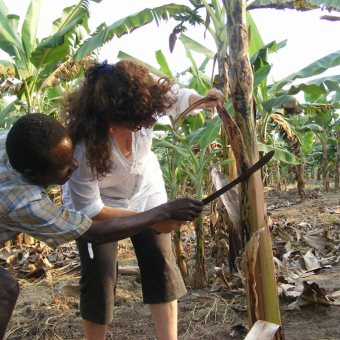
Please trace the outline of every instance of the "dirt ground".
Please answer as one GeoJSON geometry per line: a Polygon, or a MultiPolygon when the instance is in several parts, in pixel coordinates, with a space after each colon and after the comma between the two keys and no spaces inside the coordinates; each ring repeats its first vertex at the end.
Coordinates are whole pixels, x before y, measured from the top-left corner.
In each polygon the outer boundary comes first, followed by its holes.
{"type": "MultiPolygon", "coordinates": [[[[269,212],[274,254],[279,283],[280,305],[283,329],[287,340],[313,340],[340,339],[340,239],[339,235],[340,223],[340,194],[333,191],[325,193],[315,185],[307,187],[306,199],[301,202],[295,189],[280,192],[266,188],[267,208],[269,212]],[[317,285],[327,298],[318,296],[308,300],[300,298],[304,280],[309,285],[317,285]]],[[[55,253],[51,252],[45,261],[51,268],[44,271],[43,277],[37,278],[16,266],[4,265],[19,279],[21,290],[17,305],[8,329],[5,339],[17,340],[22,339],[62,339],[67,340],[84,338],[78,308],[78,294],[79,262],[74,243],[70,243],[55,253]]],[[[245,295],[242,285],[228,287],[211,275],[209,287],[203,290],[188,289],[188,293],[179,302],[179,336],[180,340],[199,339],[244,339],[248,331],[245,295]]],[[[142,304],[140,283],[137,275],[124,275],[122,271],[119,275],[115,312],[115,319],[109,327],[107,339],[156,339],[148,308],[142,304]]],[[[127,268],[136,264],[130,241],[125,240],[120,243],[120,267],[127,268]]]]}

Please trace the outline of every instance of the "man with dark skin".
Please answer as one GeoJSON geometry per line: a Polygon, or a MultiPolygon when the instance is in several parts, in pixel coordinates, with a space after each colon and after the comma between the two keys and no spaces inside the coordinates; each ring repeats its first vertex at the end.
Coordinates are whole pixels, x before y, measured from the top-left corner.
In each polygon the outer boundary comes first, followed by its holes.
{"type": "MultiPolygon", "coordinates": [[[[193,221],[202,211],[202,205],[201,201],[189,198],[181,198],[162,204],[157,207],[141,213],[126,212],[126,216],[108,220],[94,221],[82,213],[71,210],[59,205],[52,203],[48,196],[47,187],[53,184],[62,186],[79,166],[73,157],[73,145],[64,127],[56,120],[44,114],[34,113],[20,118],[9,131],[0,132],[0,244],[23,232],[43,241],[52,247],[56,247],[64,243],[77,239],[93,243],[104,243],[120,240],[131,236],[146,228],[151,228],[158,232],[167,233],[174,230],[185,221],[193,221]]],[[[18,282],[9,272],[0,266],[0,340],[4,337],[7,326],[13,312],[19,292],[18,282]]]]}

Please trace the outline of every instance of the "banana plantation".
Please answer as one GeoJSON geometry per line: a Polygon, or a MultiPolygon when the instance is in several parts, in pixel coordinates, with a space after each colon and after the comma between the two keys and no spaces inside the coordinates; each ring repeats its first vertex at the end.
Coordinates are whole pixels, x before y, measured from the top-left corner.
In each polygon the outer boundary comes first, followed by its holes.
{"type": "MultiPolygon", "coordinates": [[[[180,270],[189,292],[179,303],[179,338],[188,339],[340,339],[339,319],[340,315],[340,200],[339,189],[340,137],[340,74],[323,75],[340,65],[340,51],[334,42],[334,51],[275,82],[271,81],[270,55],[286,47],[287,40],[264,42],[252,16],[254,10],[270,9],[308,12],[319,8],[324,10],[326,20],[339,24],[340,0],[317,0],[295,1],[273,0],[183,0],[181,4],[170,4],[147,8],[108,25],[103,23],[91,32],[89,24],[91,0],[74,1],[74,5],[63,9],[51,24],[51,34],[40,40],[36,39],[42,0],[30,0],[24,19],[8,11],[5,0],[0,0],[0,49],[10,57],[0,61],[0,130],[7,130],[21,116],[40,111],[60,120],[60,104],[67,92],[75,88],[83,78],[86,67],[99,56],[100,48],[114,39],[124,39],[125,35],[151,23],[172,26],[168,51],[154,51],[158,65],[151,65],[122,51],[115,51],[119,59],[134,59],[146,65],[155,76],[167,78],[202,95],[215,86],[225,95],[225,104],[213,110],[202,110],[192,116],[188,110],[175,117],[160,121],[154,126],[153,149],[160,161],[169,199],[188,196],[202,200],[248,171],[257,162],[267,156],[269,161],[255,172],[205,206],[201,217],[172,233],[173,249],[180,270]],[[175,52],[179,44],[185,48],[188,66],[179,74],[171,70],[166,55],[175,52]],[[203,36],[190,37],[190,29],[200,24],[215,44],[214,51],[207,48],[203,36]]],[[[79,259],[73,242],[54,250],[24,234],[0,247],[0,263],[20,279],[21,287],[19,302],[6,335],[6,339],[82,339],[78,302],[79,259]]],[[[110,330],[112,339],[155,339],[147,313],[141,302],[139,273],[129,240],[122,240],[119,247],[120,257],[118,272],[122,278],[118,286],[114,320],[110,330]]],[[[51,199],[61,205],[60,188],[50,187],[51,199]]]]}

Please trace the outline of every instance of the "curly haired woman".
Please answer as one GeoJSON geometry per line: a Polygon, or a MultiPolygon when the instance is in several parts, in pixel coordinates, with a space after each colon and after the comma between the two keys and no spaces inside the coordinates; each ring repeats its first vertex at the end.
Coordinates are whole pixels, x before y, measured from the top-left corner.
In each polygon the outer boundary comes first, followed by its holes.
{"type": "MultiPolygon", "coordinates": [[[[75,171],[65,187],[63,197],[65,204],[83,212],[95,220],[126,216],[147,210],[167,201],[165,187],[159,163],[155,155],[151,150],[153,126],[160,116],[178,114],[202,97],[192,90],[178,88],[167,78],[156,79],[143,65],[130,61],[120,61],[115,64],[95,63],[86,71],[85,78],[78,89],[66,97],[64,109],[67,118],[66,123],[75,147],[74,155],[80,167],[75,171]]],[[[151,227],[131,237],[141,274],[143,301],[149,306],[159,339],[173,340],[177,338],[177,299],[187,292],[171,248],[171,233],[155,233],[151,227]]],[[[113,317],[114,293],[116,282],[117,254],[117,242],[98,245],[77,241],[82,267],[80,283],[81,292],[80,307],[86,339],[105,339],[107,324],[111,322],[113,317]]],[[[207,94],[217,99],[204,104],[204,107],[215,107],[218,101],[224,101],[222,93],[213,88],[207,94]]],[[[179,222],[166,221],[169,225],[179,222]]]]}

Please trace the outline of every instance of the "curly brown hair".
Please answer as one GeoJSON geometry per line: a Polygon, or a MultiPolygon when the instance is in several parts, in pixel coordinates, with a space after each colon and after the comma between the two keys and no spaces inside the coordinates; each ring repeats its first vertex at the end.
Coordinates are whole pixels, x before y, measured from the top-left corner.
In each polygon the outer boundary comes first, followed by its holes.
{"type": "Polygon", "coordinates": [[[109,124],[133,130],[143,127],[148,128],[152,127],[158,118],[164,115],[164,111],[177,101],[171,90],[173,83],[167,78],[157,79],[151,75],[149,70],[144,66],[133,61],[122,60],[115,64],[101,63],[96,62],[85,71],[85,77],[78,89],[66,96],[62,107],[66,125],[74,144],[84,141],[86,149],[86,157],[92,173],[96,179],[106,175],[113,168],[113,162],[111,156],[111,143],[109,133],[109,124]]]}

